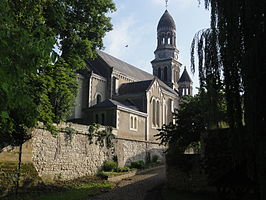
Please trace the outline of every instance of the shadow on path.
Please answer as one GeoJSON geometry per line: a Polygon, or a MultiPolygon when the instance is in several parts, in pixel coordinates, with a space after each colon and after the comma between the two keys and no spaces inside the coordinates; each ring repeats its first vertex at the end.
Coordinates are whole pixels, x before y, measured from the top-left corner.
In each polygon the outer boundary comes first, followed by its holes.
{"type": "Polygon", "coordinates": [[[117,184],[117,188],[99,196],[92,197],[86,200],[162,200],[162,198],[160,192],[164,184],[166,178],[165,175],[165,168],[164,166],[156,169],[152,169],[149,171],[144,172],[146,173],[141,173],[130,178],[122,180],[122,181],[117,184]]]}

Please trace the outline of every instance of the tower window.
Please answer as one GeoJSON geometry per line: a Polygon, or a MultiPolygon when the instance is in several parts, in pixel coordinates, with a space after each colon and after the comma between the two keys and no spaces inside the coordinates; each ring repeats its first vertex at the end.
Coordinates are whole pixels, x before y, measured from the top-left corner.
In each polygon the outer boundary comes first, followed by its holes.
{"type": "Polygon", "coordinates": [[[170,38],[168,38],[168,44],[170,44],[170,38]]]}
{"type": "Polygon", "coordinates": [[[164,81],[167,81],[167,67],[164,67],[164,81]]]}
{"type": "Polygon", "coordinates": [[[158,71],[158,78],[161,79],[161,68],[159,66],[158,71]]]}

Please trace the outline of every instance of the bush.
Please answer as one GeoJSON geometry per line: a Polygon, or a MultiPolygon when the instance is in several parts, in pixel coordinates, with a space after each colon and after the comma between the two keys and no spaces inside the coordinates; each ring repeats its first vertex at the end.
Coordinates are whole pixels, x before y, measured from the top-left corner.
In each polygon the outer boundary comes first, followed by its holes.
{"type": "Polygon", "coordinates": [[[156,154],[152,156],[152,161],[153,163],[157,163],[159,158],[160,157],[156,154]]]}
{"type": "Polygon", "coordinates": [[[142,160],[138,160],[140,161],[131,162],[131,168],[144,169],[145,165],[144,161],[142,160]]]}
{"type": "Polygon", "coordinates": [[[103,166],[103,171],[115,171],[117,169],[118,165],[118,163],[114,161],[110,160],[106,160],[108,161],[104,161],[103,166]]]}
{"type": "Polygon", "coordinates": [[[118,167],[117,172],[126,172],[130,171],[130,168],[126,167],[121,167],[123,168],[119,168],[118,167]]]}

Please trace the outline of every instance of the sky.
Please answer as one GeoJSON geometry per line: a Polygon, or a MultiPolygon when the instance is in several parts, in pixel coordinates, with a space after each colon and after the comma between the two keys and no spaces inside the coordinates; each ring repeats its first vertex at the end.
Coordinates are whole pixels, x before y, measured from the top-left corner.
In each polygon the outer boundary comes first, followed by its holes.
{"type": "MultiPolygon", "coordinates": [[[[165,11],[165,0],[113,0],[116,5],[117,10],[113,13],[109,14],[111,18],[111,22],[113,25],[113,30],[107,33],[104,39],[105,52],[147,72],[152,73],[152,67],[150,62],[154,59],[154,52],[157,46],[157,27],[159,20],[165,11]]],[[[197,72],[193,75],[190,70],[190,49],[192,40],[195,34],[200,30],[209,27],[210,23],[210,12],[204,8],[204,5],[199,5],[198,0],[168,0],[168,5],[167,9],[173,18],[176,24],[176,35],[177,47],[179,50],[179,60],[182,64],[180,77],[185,65],[193,81],[194,93],[196,92],[195,88],[199,87],[198,74],[197,72]]]]}

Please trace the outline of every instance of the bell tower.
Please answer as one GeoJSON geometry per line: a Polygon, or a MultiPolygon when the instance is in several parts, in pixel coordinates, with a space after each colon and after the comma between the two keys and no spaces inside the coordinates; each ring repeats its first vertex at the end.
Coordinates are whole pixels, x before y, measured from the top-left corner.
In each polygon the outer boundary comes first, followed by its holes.
{"type": "Polygon", "coordinates": [[[182,64],[178,60],[178,56],[179,52],[176,46],[176,28],[174,20],[170,14],[166,8],[164,13],[160,19],[157,28],[157,47],[154,53],[156,58],[151,62],[153,69],[153,75],[156,76],[170,87],[174,89],[178,90],[178,85],[177,83],[179,79],[180,73],[180,68],[182,64]]]}

